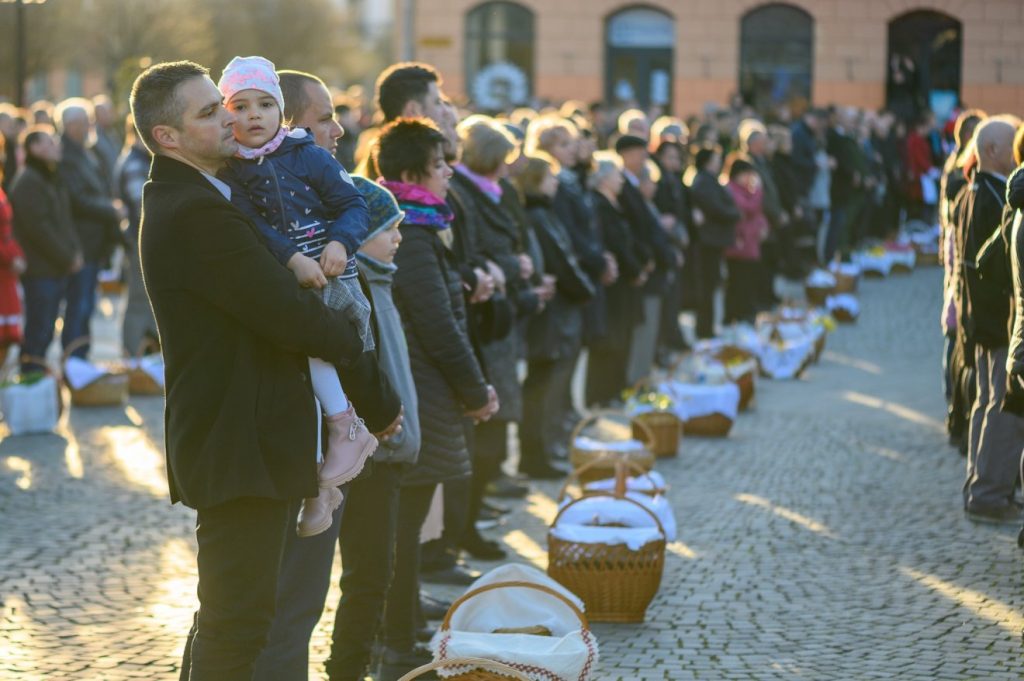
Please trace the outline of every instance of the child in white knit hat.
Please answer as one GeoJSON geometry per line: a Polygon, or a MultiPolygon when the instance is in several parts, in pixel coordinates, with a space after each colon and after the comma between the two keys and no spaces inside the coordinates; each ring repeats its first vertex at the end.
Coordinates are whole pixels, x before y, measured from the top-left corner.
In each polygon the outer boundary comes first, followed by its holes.
{"type": "MultiPolygon", "coordinates": [[[[303,129],[290,130],[284,123],[284,101],[274,64],[261,57],[235,57],[225,69],[218,84],[228,109],[236,115],[234,134],[240,150],[221,175],[232,189],[231,200],[254,221],[274,255],[295,274],[302,287],[322,289],[326,305],[346,311],[357,326],[366,351],[373,350],[373,335],[370,329],[370,305],[358,282],[355,254],[368,232],[367,205],[344,169],[330,153],[316,145],[313,136],[303,129]]],[[[378,445],[348,401],[335,367],[317,358],[308,359],[313,390],[325,414],[328,434],[326,455],[320,469],[320,496],[305,500],[299,515],[297,530],[299,536],[311,536],[327,530],[332,525],[332,513],[343,500],[338,486],[355,478],[378,445]]]]}

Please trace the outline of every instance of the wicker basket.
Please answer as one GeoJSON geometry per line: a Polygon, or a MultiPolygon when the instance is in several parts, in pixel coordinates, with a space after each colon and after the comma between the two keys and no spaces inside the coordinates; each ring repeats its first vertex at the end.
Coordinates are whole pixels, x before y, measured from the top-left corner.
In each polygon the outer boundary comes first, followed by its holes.
{"type": "MultiPolygon", "coordinates": [[[[614,464],[615,468],[614,476],[615,480],[614,497],[619,498],[625,497],[627,490],[627,479],[632,473],[638,477],[643,476],[648,478],[654,487],[654,482],[649,475],[649,471],[634,462],[622,459],[617,459],[614,464]]],[[[587,490],[586,485],[580,478],[589,468],[600,464],[603,462],[597,461],[585,465],[577,470],[571,471],[559,492],[556,499],[559,504],[565,499],[569,497],[569,491],[574,483],[579,487],[581,497],[607,494],[599,490],[587,490]]],[[[665,495],[667,488],[655,488],[651,490],[636,490],[637,492],[651,496],[665,495]]]]}
{"type": "MultiPolygon", "coordinates": [[[[666,543],[664,529],[656,515],[641,504],[627,497],[621,500],[637,505],[652,517],[661,533],[661,539],[649,542],[636,552],[624,545],[588,544],[560,540],[549,532],[548,539],[549,553],[548,574],[583,600],[590,621],[632,623],[643,622],[647,607],[658,591],[663,573],[666,543]]],[[[577,499],[562,507],[552,523],[554,528],[564,512],[581,500],[577,499]]]]}
{"type": "Polygon", "coordinates": [[[848,324],[856,323],[857,316],[851,313],[851,311],[843,307],[839,307],[834,309],[830,312],[833,318],[838,322],[848,324]]]}
{"type": "Polygon", "coordinates": [[[893,263],[890,272],[891,274],[902,275],[910,274],[914,269],[904,263],[893,263]]]}
{"type": "Polygon", "coordinates": [[[832,273],[836,280],[835,293],[839,294],[846,293],[854,293],[857,291],[859,283],[859,276],[848,275],[837,271],[832,273]]]}
{"type": "Polygon", "coordinates": [[[733,420],[722,414],[716,413],[693,418],[683,422],[683,430],[685,436],[716,438],[720,438],[727,437],[733,425],[733,420]]]}
{"type": "Polygon", "coordinates": [[[136,365],[131,367],[128,371],[129,381],[129,393],[133,396],[164,396],[164,387],[155,380],[152,376],[136,364],[143,358],[148,350],[153,349],[159,350],[158,346],[150,339],[145,339],[140,345],[135,355],[136,365]]]}
{"type": "Polygon", "coordinates": [[[743,412],[747,411],[752,403],[756,393],[756,384],[755,380],[756,368],[755,370],[747,372],[737,377],[734,381],[740,390],[740,394],[739,411],[743,412]]]}
{"type": "MultiPolygon", "coordinates": [[[[673,457],[677,455],[682,434],[682,424],[678,417],[670,411],[658,410],[639,414],[632,417],[632,425],[633,437],[641,440],[650,433],[651,439],[649,448],[656,457],[673,457]]],[[[636,392],[655,388],[648,379],[642,379],[633,386],[636,392]]]]}
{"type": "Polygon", "coordinates": [[[639,428],[645,435],[645,447],[625,452],[612,450],[584,450],[576,447],[575,442],[586,427],[604,417],[608,416],[628,420],[623,414],[611,411],[597,411],[580,421],[574,429],[570,437],[570,463],[574,470],[579,470],[588,464],[595,463],[593,467],[587,467],[580,480],[583,484],[594,481],[613,477],[615,473],[615,462],[620,459],[635,463],[647,471],[653,468],[656,457],[651,450],[655,437],[648,426],[643,421],[631,422],[629,427],[639,428]]]}
{"type": "MultiPolygon", "coordinates": [[[[90,383],[79,389],[74,388],[65,380],[69,390],[71,405],[76,406],[121,406],[127,401],[129,389],[129,375],[123,366],[109,365],[106,369],[106,373],[90,383]]],[[[72,353],[90,342],[89,337],[82,337],[72,342],[65,348],[62,365],[70,358],[72,353]]]]}
{"type": "MultiPolygon", "coordinates": [[[[442,659],[413,671],[398,681],[404,681],[415,678],[428,671],[442,667],[457,667],[469,663],[480,666],[489,666],[490,670],[476,669],[446,678],[455,681],[507,681],[510,673],[514,672],[513,679],[530,679],[516,668],[514,663],[510,664],[479,658],[454,658],[450,660],[442,659]]],[[[568,607],[579,620],[586,641],[591,636],[588,618],[574,603],[556,590],[545,585],[522,581],[509,581],[489,584],[469,591],[454,601],[445,616],[440,629],[441,635],[451,631],[451,620],[458,608],[467,601],[483,593],[502,588],[523,588],[536,590],[548,594],[568,607]]],[[[437,653],[443,655],[442,649],[437,653]]]]}
{"type": "Polygon", "coordinates": [[[836,287],[818,287],[805,284],[805,296],[808,304],[819,307],[824,305],[828,296],[833,295],[836,291],[836,287]]]}

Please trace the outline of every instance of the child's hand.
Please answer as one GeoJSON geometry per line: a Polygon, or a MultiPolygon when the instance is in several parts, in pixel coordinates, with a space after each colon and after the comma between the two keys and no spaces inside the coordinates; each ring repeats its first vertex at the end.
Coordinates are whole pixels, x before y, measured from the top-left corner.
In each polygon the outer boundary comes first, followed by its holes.
{"type": "Polygon", "coordinates": [[[300,253],[297,253],[288,260],[287,266],[295,275],[300,285],[304,288],[310,288],[321,289],[328,283],[323,270],[318,262],[300,253]]]}
{"type": "Polygon", "coordinates": [[[344,272],[348,259],[347,249],[339,242],[330,240],[324,249],[320,258],[320,266],[324,275],[331,277],[340,275],[344,272]]]}

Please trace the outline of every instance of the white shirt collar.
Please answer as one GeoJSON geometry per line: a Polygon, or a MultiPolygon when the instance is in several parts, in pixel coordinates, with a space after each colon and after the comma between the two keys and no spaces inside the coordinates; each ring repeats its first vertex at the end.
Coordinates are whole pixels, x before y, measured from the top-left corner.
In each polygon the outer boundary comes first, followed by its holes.
{"type": "Polygon", "coordinates": [[[203,176],[219,191],[227,201],[231,202],[231,189],[229,185],[210,174],[200,171],[203,176]]]}

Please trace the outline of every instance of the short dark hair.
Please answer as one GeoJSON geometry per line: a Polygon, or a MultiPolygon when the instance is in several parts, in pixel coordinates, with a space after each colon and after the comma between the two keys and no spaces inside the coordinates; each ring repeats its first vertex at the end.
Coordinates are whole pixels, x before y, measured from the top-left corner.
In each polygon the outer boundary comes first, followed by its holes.
{"type": "Polygon", "coordinates": [[[23,151],[26,159],[30,158],[29,147],[34,144],[42,137],[52,137],[56,134],[55,127],[45,124],[35,124],[23,130],[18,139],[18,144],[23,151]]]}
{"type": "Polygon", "coordinates": [[[731,153],[726,161],[726,173],[730,181],[734,181],[739,175],[749,172],[757,172],[755,166],[743,157],[743,155],[737,152],[731,153]]]}
{"type": "Polygon", "coordinates": [[[310,73],[294,70],[279,70],[278,74],[284,102],[283,122],[290,125],[296,119],[301,117],[306,111],[310,104],[310,98],[307,91],[307,85],[312,84],[327,86],[321,79],[310,73]]]}
{"type": "Polygon", "coordinates": [[[438,152],[444,146],[446,139],[434,123],[426,118],[400,118],[384,126],[380,134],[373,153],[378,172],[387,180],[400,181],[402,174],[407,172],[418,178],[426,174],[430,163],[438,152]]]}
{"type": "Polygon", "coordinates": [[[981,121],[989,116],[984,110],[978,109],[967,109],[960,113],[957,118],[954,125],[954,140],[957,145],[962,148],[966,146],[969,142],[974,130],[981,121]]]}
{"type": "Polygon", "coordinates": [[[678,153],[681,160],[685,159],[686,155],[684,145],[676,139],[668,139],[659,143],[654,154],[657,157],[661,157],[664,152],[670,149],[675,149],[678,153]]]}
{"type": "Polygon", "coordinates": [[[179,86],[185,82],[194,78],[208,76],[208,69],[191,61],[177,61],[156,64],[145,70],[134,82],[130,96],[130,107],[136,123],[136,128],[146,147],[154,154],[160,153],[159,147],[152,135],[153,128],[158,125],[167,125],[177,128],[182,126],[184,110],[184,105],[178,95],[179,86]]]}
{"type": "Polygon", "coordinates": [[[400,117],[405,106],[409,101],[423,102],[428,92],[430,83],[441,85],[441,77],[437,70],[427,64],[415,62],[407,62],[393,65],[380,74],[376,82],[376,104],[387,122],[400,117]]]}
{"type": "Polygon", "coordinates": [[[694,165],[698,171],[705,168],[715,153],[721,153],[722,148],[715,144],[705,144],[696,147],[693,151],[694,165]]]}

